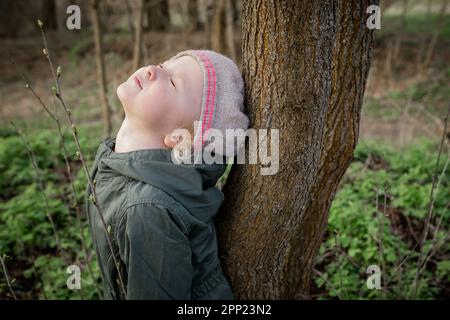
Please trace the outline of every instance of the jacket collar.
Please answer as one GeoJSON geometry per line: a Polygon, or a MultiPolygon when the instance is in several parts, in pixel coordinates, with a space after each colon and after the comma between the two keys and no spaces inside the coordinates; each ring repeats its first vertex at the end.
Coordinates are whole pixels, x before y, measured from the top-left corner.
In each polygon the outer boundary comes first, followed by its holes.
{"type": "Polygon", "coordinates": [[[138,161],[155,161],[168,162],[173,163],[171,159],[171,153],[172,149],[168,148],[152,149],[148,149],[136,150],[127,152],[119,153],[114,151],[116,138],[114,137],[103,140],[103,147],[105,154],[104,156],[110,159],[115,160],[138,161]]]}
{"type": "Polygon", "coordinates": [[[115,138],[104,139],[101,145],[98,163],[96,165],[100,174],[109,174],[120,175],[158,187],[172,197],[186,208],[195,216],[203,221],[207,221],[215,215],[220,205],[224,199],[223,193],[215,187],[216,182],[225,171],[226,164],[177,164],[171,161],[171,149],[149,149],[120,153],[113,152],[114,148],[115,138]]]}

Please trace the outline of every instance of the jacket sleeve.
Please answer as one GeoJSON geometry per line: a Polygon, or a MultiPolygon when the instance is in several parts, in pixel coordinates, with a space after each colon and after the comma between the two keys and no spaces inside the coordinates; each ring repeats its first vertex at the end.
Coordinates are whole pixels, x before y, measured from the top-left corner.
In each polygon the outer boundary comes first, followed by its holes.
{"type": "Polygon", "coordinates": [[[129,208],[118,225],[120,232],[116,233],[120,256],[125,266],[125,277],[128,299],[191,299],[191,287],[193,275],[192,254],[189,239],[185,234],[186,228],[182,221],[163,206],[155,204],[138,204],[129,208]]]}

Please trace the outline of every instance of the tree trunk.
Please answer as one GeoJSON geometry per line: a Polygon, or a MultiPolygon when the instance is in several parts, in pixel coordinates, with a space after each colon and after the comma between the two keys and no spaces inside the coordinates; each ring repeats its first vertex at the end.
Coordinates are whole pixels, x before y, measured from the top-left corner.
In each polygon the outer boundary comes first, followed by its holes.
{"type": "Polygon", "coordinates": [[[229,57],[236,61],[236,51],[234,41],[234,14],[232,0],[225,0],[226,23],[226,34],[227,50],[228,48],[227,53],[229,57]]]}
{"type": "Polygon", "coordinates": [[[260,175],[260,165],[234,165],[224,189],[226,199],[216,220],[220,250],[225,272],[238,299],[308,299],[312,267],[326,229],[329,208],[339,183],[351,160],[358,139],[360,114],[365,85],[370,65],[373,32],[366,27],[366,9],[371,4],[377,4],[375,0],[259,1],[243,1],[243,73],[245,85],[246,107],[252,128],[279,129],[280,147],[280,161],[278,174],[272,175],[260,175]]]}
{"type": "Polygon", "coordinates": [[[206,41],[205,42],[205,46],[208,48],[212,48],[211,40],[212,36],[212,25],[214,10],[214,1],[212,0],[206,0],[205,7],[205,21],[204,25],[205,37],[206,41]]]}
{"type": "Polygon", "coordinates": [[[132,46],[134,43],[135,33],[135,29],[133,23],[133,14],[132,9],[130,4],[130,0],[125,0],[125,7],[127,18],[127,22],[129,30],[130,36],[131,36],[131,40],[132,46]]]}
{"type": "Polygon", "coordinates": [[[136,21],[135,31],[134,44],[133,61],[131,73],[137,70],[139,66],[141,61],[142,43],[143,20],[144,10],[144,5],[145,1],[143,0],[139,0],[138,3],[137,14],[138,12],[138,17],[136,21]]]}
{"type": "Polygon", "coordinates": [[[224,53],[226,43],[225,38],[225,29],[226,25],[225,12],[226,5],[225,0],[215,0],[214,3],[212,22],[211,29],[211,38],[210,40],[212,49],[220,53],[224,53]]]}
{"type": "Polygon", "coordinates": [[[57,25],[55,4],[54,0],[24,0],[20,1],[0,1],[0,38],[4,37],[13,38],[37,34],[36,22],[39,18],[44,24],[46,30],[55,30],[57,25]]]}
{"type": "Polygon", "coordinates": [[[152,0],[147,4],[146,8],[148,25],[147,24],[146,30],[165,31],[169,29],[170,23],[169,7],[168,0],[152,0]]]}
{"type": "MultiPolygon", "coordinates": [[[[56,8],[57,26],[57,30],[60,32],[66,31],[68,30],[66,24],[66,22],[68,15],[66,12],[68,6],[72,4],[73,1],[69,0],[59,0],[55,2],[56,8]]],[[[82,22],[84,27],[84,19],[82,22]]]]}
{"type": "Polygon", "coordinates": [[[186,26],[187,24],[187,33],[190,34],[195,31],[196,31],[200,30],[201,26],[200,20],[199,18],[198,1],[196,0],[189,0],[187,4],[187,10],[186,15],[188,20],[186,26]]]}
{"type": "Polygon", "coordinates": [[[112,131],[111,116],[111,109],[108,102],[107,95],[107,89],[105,69],[103,55],[102,32],[101,25],[98,12],[99,4],[99,0],[91,0],[91,12],[94,35],[95,48],[97,71],[97,76],[99,88],[99,94],[102,111],[104,126],[104,134],[105,138],[110,136],[112,131]]]}

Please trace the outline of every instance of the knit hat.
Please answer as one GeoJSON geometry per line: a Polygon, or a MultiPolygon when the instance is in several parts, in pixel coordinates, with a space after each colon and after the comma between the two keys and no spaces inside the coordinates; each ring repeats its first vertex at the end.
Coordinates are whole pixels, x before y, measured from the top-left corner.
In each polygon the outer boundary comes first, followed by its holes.
{"type": "MultiPolygon", "coordinates": [[[[203,149],[217,137],[209,139],[210,135],[208,133],[208,129],[218,129],[222,133],[223,141],[223,155],[227,157],[233,157],[242,151],[243,145],[235,142],[226,141],[226,129],[242,129],[246,131],[249,125],[249,118],[243,113],[244,103],[244,85],[241,73],[234,61],[223,55],[211,50],[186,50],[180,52],[169,60],[177,59],[182,56],[188,55],[194,58],[202,68],[204,81],[203,86],[203,94],[200,118],[195,133],[193,141],[193,147],[197,148],[201,145],[203,149]],[[227,144],[231,143],[232,148],[226,148],[227,144]]],[[[222,150],[214,150],[219,154],[222,150]]]]}

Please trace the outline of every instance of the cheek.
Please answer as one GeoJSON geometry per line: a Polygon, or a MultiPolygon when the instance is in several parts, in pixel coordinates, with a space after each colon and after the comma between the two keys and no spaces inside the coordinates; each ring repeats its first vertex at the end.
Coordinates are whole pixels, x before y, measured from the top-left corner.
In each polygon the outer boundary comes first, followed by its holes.
{"type": "Polygon", "coordinates": [[[200,98],[188,95],[186,95],[183,100],[180,107],[180,113],[182,114],[183,122],[185,123],[189,123],[190,127],[191,126],[195,123],[193,122],[196,121],[200,120],[201,108],[201,96],[200,98]]]}
{"type": "Polygon", "coordinates": [[[133,106],[136,110],[137,115],[142,117],[145,122],[158,127],[166,125],[167,121],[171,116],[170,114],[173,109],[174,103],[175,103],[172,95],[163,88],[154,87],[150,90],[143,92],[136,97],[135,102],[133,106]]]}

